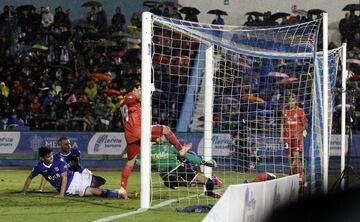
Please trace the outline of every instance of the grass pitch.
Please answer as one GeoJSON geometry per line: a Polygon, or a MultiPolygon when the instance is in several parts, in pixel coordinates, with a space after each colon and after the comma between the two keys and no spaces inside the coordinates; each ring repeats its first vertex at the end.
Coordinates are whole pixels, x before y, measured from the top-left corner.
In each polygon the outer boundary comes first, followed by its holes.
{"type": "MultiPolygon", "coordinates": [[[[79,198],[81,197],[67,197],[60,199],[55,197],[56,191],[47,183],[43,194],[35,191],[38,187],[40,183],[40,176],[34,178],[30,187],[28,194],[24,196],[21,192],[25,180],[31,170],[6,170],[0,169],[0,221],[18,221],[41,222],[74,221],[81,222],[94,221],[106,217],[134,211],[138,209],[140,205],[140,198],[126,200],[120,199],[112,199],[93,197],[79,198]]],[[[207,215],[203,213],[182,213],[176,212],[173,206],[169,205],[164,207],[156,209],[152,209],[146,212],[114,220],[113,221],[139,222],[164,221],[174,221],[178,222],[182,221],[191,222],[200,221],[207,215]]],[[[120,179],[121,172],[118,170],[114,172],[92,171],[97,175],[102,176],[107,179],[107,183],[103,187],[113,189],[118,188],[120,179]]],[[[140,178],[138,172],[133,172],[129,180],[128,191],[130,195],[135,192],[140,192],[140,178]]]]}
{"type": "MultiPolygon", "coordinates": [[[[0,169],[0,221],[39,222],[55,222],[70,221],[83,222],[94,221],[111,216],[123,214],[136,211],[140,206],[140,201],[139,197],[134,197],[134,192],[140,192],[140,177],[139,172],[133,172],[129,180],[128,193],[132,198],[128,200],[93,197],[75,197],[55,198],[56,192],[48,183],[43,193],[37,192],[40,182],[40,175],[33,180],[27,195],[21,193],[25,179],[30,174],[30,169],[26,170],[12,169],[0,169]]],[[[176,222],[194,222],[200,221],[207,215],[204,213],[182,213],[176,212],[176,208],[181,205],[183,207],[192,204],[200,204],[196,201],[203,201],[205,197],[197,197],[176,202],[157,209],[151,209],[145,212],[110,221],[143,222],[159,222],[163,221],[176,222]]],[[[172,191],[170,193],[164,189],[164,192],[159,192],[159,188],[164,187],[160,182],[158,174],[153,174],[152,178],[154,191],[154,198],[161,198],[163,202],[170,197],[171,199],[193,195],[200,193],[202,188],[196,189],[172,191]]],[[[114,189],[119,187],[121,171],[118,169],[113,171],[93,171],[94,174],[106,178],[107,182],[103,188],[114,189]]],[[[329,184],[333,184],[337,176],[333,175],[329,177],[329,184]]],[[[246,180],[252,178],[256,175],[247,174],[249,175],[243,175],[246,180]]],[[[206,203],[215,204],[214,200],[207,198],[206,203]]],[[[162,201],[154,200],[152,206],[162,201]]],[[[223,181],[227,184],[234,181],[223,181]]],[[[235,177],[230,176],[230,179],[235,177]]]]}

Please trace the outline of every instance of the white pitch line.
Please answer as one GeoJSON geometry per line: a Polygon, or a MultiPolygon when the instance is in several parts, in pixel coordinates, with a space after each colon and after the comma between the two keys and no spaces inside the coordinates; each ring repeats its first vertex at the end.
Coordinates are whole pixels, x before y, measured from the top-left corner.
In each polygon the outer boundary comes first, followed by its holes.
{"type": "MultiPolygon", "coordinates": [[[[133,211],[117,215],[110,216],[93,221],[94,222],[106,222],[113,221],[113,220],[129,216],[142,213],[147,211],[149,209],[140,208],[135,211],[133,211]]],[[[177,201],[180,201],[185,199],[189,199],[200,195],[195,194],[197,195],[191,195],[191,196],[174,199],[172,199],[165,201],[150,208],[151,209],[157,209],[165,206],[177,201]]]]}
{"type": "Polygon", "coordinates": [[[147,212],[147,209],[141,208],[140,208],[135,211],[133,211],[117,215],[110,216],[103,218],[93,221],[94,222],[104,222],[113,221],[113,220],[129,216],[145,212],[146,210],[147,212]]]}

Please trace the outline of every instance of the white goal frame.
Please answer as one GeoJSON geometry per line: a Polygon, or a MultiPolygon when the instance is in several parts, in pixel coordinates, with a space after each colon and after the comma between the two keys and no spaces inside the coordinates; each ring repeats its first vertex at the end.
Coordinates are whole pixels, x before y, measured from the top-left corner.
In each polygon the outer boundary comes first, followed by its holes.
{"type": "MultiPolygon", "coordinates": [[[[142,118],[141,129],[141,208],[147,209],[151,207],[151,163],[150,159],[151,153],[151,96],[153,88],[151,77],[153,72],[152,67],[152,15],[149,11],[142,14],[142,52],[141,85],[142,90],[141,99],[142,118]]],[[[322,163],[323,183],[323,191],[327,193],[328,181],[329,141],[328,107],[329,103],[328,94],[328,36],[328,16],[326,12],[323,15],[323,69],[323,109],[323,128],[321,132],[323,147],[322,163]]],[[[213,101],[213,82],[214,66],[212,58],[214,49],[214,46],[206,42],[207,48],[206,53],[205,74],[206,78],[205,89],[204,143],[204,157],[210,159],[212,156],[212,109],[211,109],[213,101]]],[[[211,168],[205,168],[205,173],[207,176],[211,175],[211,168]]]]}

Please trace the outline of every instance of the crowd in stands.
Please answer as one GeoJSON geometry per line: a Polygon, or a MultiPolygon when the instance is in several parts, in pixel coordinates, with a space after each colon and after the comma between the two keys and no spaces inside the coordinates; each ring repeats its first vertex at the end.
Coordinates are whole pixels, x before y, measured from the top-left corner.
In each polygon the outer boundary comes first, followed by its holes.
{"type": "Polygon", "coordinates": [[[82,23],[73,24],[69,17],[70,10],[63,11],[61,6],[57,7],[54,15],[49,7],[42,7],[38,14],[35,7],[25,6],[16,7],[6,5],[0,15],[0,86],[0,129],[56,130],[111,131],[120,129],[119,114],[116,108],[119,99],[127,89],[128,81],[140,78],[140,20],[137,14],[133,16],[129,28],[125,26],[126,19],[118,6],[110,24],[107,20],[106,13],[102,7],[91,7],[87,16],[82,23]]]}
{"type": "MultiPolygon", "coordinates": [[[[125,27],[126,19],[120,7],[116,8],[113,18],[108,22],[105,10],[100,6],[90,6],[87,16],[82,21],[75,24],[70,20],[70,10],[64,10],[59,5],[53,12],[48,6],[41,7],[39,14],[36,8],[27,5],[18,7],[10,6],[5,6],[0,16],[0,104],[0,129],[60,130],[105,131],[121,130],[120,117],[116,107],[118,101],[127,89],[128,82],[134,79],[140,79],[140,37],[141,21],[138,14],[134,13],[130,19],[130,25],[125,27]]],[[[172,69],[164,70],[164,66],[156,66],[155,72],[165,74],[155,84],[179,84],[177,94],[159,93],[154,94],[155,101],[153,113],[155,123],[167,124],[170,117],[175,121],[170,122],[171,127],[175,127],[181,105],[177,103],[176,95],[185,94],[187,78],[181,77],[174,78],[173,72],[191,72],[191,60],[196,54],[194,49],[197,45],[191,45],[186,39],[181,42],[186,44],[176,48],[178,42],[172,33],[168,32],[164,39],[155,40],[156,47],[154,59],[156,60],[156,49],[166,56],[161,58],[184,66],[178,70],[172,69]],[[172,45],[172,49],[165,45],[172,45]]],[[[278,17],[269,12],[263,13],[249,13],[245,26],[269,26],[294,24],[310,21],[320,16],[320,13],[298,15],[278,17]]],[[[339,27],[343,42],[348,42],[348,57],[352,59],[358,59],[360,54],[360,34],[357,29],[351,28],[359,24],[360,18],[351,10],[340,22],[339,27]]],[[[183,16],[176,7],[165,7],[161,9],[160,5],[156,4],[149,10],[156,15],[197,22],[196,13],[190,13],[183,16]]],[[[350,70],[354,73],[354,81],[350,81],[349,88],[355,92],[360,92],[356,74],[360,69],[356,62],[349,65],[350,70]]],[[[359,108],[359,93],[354,93],[355,97],[348,101],[354,103],[357,112],[359,108]]],[[[336,44],[330,43],[329,48],[335,48],[336,44]]]]}
{"type": "MultiPolygon", "coordinates": [[[[358,27],[360,23],[360,15],[356,15],[355,11],[344,12],[345,16],[339,22],[339,31],[341,35],[341,42],[347,42],[347,67],[350,72],[350,77],[347,85],[348,95],[346,103],[350,108],[348,108],[349,115],[351,115],[353,129],[360,130],[360,87],[359,83],[360,75],[360,31],[353,27],[358,27]]],[[[266,26],[289,25],[312,21],[321,17],[322,10],[315,10],[311,13],[307,13],[303,9],[292,15],[283,12],[283,16],[275,16],[269,11],[264,13],[250,12],[244,25],[249,26],[266,26]]],[[[338,109],[334,109],[334,117],[333,130],[335,133],[340,132],[340,118],[341,114],[338,109]]],[[[341,104],[341,94],[339,89],[335,95],[335,105],[341,104]]],[[[336,88],[341,89],[341,69],[340,67],[337,77],[337,83],[336,88]]],[[[334,42],[329,42],[329,49],[334,49],[338,47],[334,42]]],[[[322,50],[321,40],[318,44],[318,50],[322,50]]],[[[320,34],[321,36],[321,29],[320,34]]]]}

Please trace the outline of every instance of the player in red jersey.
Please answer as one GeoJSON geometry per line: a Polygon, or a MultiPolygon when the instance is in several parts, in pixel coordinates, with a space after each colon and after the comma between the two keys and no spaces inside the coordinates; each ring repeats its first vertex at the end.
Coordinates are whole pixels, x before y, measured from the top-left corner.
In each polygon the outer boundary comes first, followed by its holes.
{"type": "Polygon", "coordinates": [[[284,132],[284,137],[285,153],[288,157],[290,173],[289,174],[302,174],[302,164],[299,158],[299,154],[301,154],[303,150],[302,151],[303,132],[307,129],[308,125],[308,120],[303,109],[298,106],[297,103],[296,96],[292,93],[288,98],[287,104],[283,110],[283,124],[282,124],[284,132]]]}
{"type": "MultiPolygon", "coordinates": [[[[121,180],[121,186],[125,189],[127,188],[128,180],[134,166],[137,155],[140,151],[141,137],[141,104],[140,100],[141,96],[141,89],[139,83],[135,83],[133,90],[124,96],[119,105],[122,117],[122,123],[124,128],[126,143],[127,141],[127,162],[125,166],[122,171],[121,180]]],[[[186,152],[191,149],[192,143],[188,144],[183,147],[169,127],[162,125],[152,125],[152,135],[151,139],[155,140],[164,134],[168,141],[173,145],[179,150],[180,155],[185,155],[186,152]]]]}

